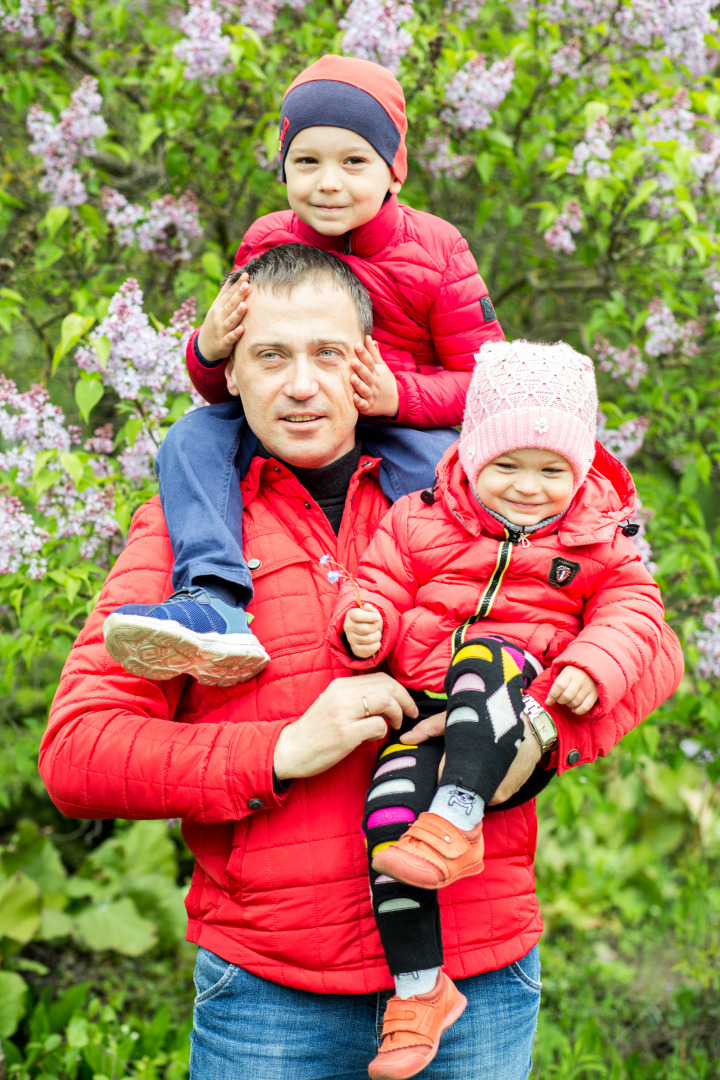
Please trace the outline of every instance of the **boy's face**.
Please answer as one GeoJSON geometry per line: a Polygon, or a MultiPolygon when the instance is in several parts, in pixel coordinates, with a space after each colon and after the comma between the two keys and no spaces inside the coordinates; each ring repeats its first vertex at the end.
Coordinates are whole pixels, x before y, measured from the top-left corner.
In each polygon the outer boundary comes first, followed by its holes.
{"type": "Polygon", "coordinates": [[[397,195],[402,184],[394,178],[390,169],[373,147],[362,137],[345,128],[316,126],[303,130],[293,139],[285,160],[288,200],[291,208],[302,221],[322,234],[329,236],[339,236],[370,221],[378,212],[388,191],[397,195]]]}
{"type": "Polygon", "coordinates": [[[476,494],[485,506],[517,525],[530,526],[567,509],[573,497],[574,474],[570,463],[562,456],[544,449],[522,448],[500,455],[481,470],[476,485],[476,494]]]}

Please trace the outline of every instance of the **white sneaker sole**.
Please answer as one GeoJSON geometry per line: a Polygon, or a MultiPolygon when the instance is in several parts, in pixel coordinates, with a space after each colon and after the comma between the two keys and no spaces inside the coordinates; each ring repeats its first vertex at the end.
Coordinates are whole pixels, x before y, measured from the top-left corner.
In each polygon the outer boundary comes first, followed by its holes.
{"type": "Polygon", "coordinates": [[[106,618],[103,628],[106,647],[110,655],[129,672],[154,681],[164,681],[186,673],[204,685],[229,686],[252,679],[266,667],[270,659],[261,643],[251,634],[222,635],[217,633],[199,634],[177,623],[136,615],[120,615],[113,613],[106,618]]]}

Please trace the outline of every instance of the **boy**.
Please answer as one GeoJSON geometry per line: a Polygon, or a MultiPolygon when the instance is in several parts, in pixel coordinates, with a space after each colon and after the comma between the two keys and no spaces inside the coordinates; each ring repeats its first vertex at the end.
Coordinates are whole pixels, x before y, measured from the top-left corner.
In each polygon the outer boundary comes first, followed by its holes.
{"type": "MultiPolygon", "coordinates": [[[[397,196],[407,175],[406,120],[402,90],[392,74],[374,62],[327,55],[300,74],[286,93],[280,119],[280,151],[291,210],[267,215],[250,227],[237,253],[237,268],[276,244],[301,243],[326,249],[347,263],[367,287],[373,302],[374,336],[357,343],[352,381],[357,412],[372,423],[360,425],[359,435],[366,450],[382,459],[380,474],[384,493],[392,500],[431,483],[437,461],[456,437],[476,353],[484,342],[504,337],[474,260],[458,230],[440,219],[398,204],[397,196]]],[[[197,411],[173,424],[157,458],[161,498],[174,552],[173,594],[164,604],[121,606],[105,620],[105,641],[113,657],[134,673],[161,680],[186,672],[204,683],[227,685],[253,677],[270,659],[248,626],[245,609],[252,597],[252,577],[242,555],[242,507],[238,482],[258,449],[224,376],[225,362],[241,333],[250,285],[241,279],[224,286],[188,347],[188,369],[196,388],[216,407],[197,411]]]]}

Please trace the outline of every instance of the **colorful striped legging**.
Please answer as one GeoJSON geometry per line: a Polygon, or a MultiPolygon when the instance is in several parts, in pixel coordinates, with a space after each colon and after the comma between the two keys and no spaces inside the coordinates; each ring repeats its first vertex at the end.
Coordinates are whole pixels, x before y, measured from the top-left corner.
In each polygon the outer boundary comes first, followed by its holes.
{"type": "MultiPolygon", "coordinates": [[[[443,752],[446,757],[440,784],[455,785],[479,794],[488,805],[511,765],[523,736],[522,693],[541,669],[539,662],[526,651],[492,634],[459,645],[445,679],[447,718],[445,734],[417,745],[401,743],[399,738],[419,721],[404,718],[401,730],[392,730],[380,754],[367,796],[363,826],[370,861],[379,847],[395,843],[417,815],[429,808],[438,785],[438,772],[443,752]]],[[[390,971],[394,975],[442,965],[443,955],[437,891],[411,887],[369,869],[374,914],[390,971]]],[[[512,806],[534,796],[552,774],[538,770],[538,778],[532,778],[512,800],[512,806]]],[[[414,692],[421,718],[441,711],[445,703],[414,692]]]]}

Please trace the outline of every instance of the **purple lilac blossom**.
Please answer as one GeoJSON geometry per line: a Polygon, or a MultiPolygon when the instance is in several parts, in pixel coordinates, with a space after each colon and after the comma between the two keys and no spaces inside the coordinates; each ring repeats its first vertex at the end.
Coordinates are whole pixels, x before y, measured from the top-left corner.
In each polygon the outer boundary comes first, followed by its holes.
{"type": "Polygon", "coordinates": [[[573,150],[573,157],[567,168],[567,172],[572,175],[585,175],[589,178],[601,178],[609,175],[610,169],[607,163],[612,154],[611,141],[612,133],[607,120],[603,117],[599,117],[586,129],[585,139],[576,145],[573,150]]]}
{"type": "Polygon", "coordinates": [[[645,418],[639,418],[626,421],[615,429],[607,429],[606,424],[606,416],[599,410],[597,426],[597,438],[607,450],[625,464],[639,451],[642,445],[650,422],[645,418]]]}
{"type": "Polygon", "coordinates": [[[594,348],[598,358],[598,365],[600,369],[610,373],[613,377],[623,379],[631,389],[636,389],[640,382],[648,373],[647,365],[642,359],[641,351],[635,344],[630,344],[623,350],[614,346],[605,338],[601,335],[597,335],[594,341],[594,348]]]}
{"type": "Polygon", "coordinates": [[[582,58],[582,53],[579,40],[575,37],[554,52],[548,60],[553,73],[549,81],[551,86],[557,86],[564,76],[576,81],[579,77],[582,58]]]}
{"type": "Polygon", "coordinates": [[[423,168],[432,176],[437,179],[447,176],[454,178],[463,178],[474,163],[474,155],[466,155],[456,154],[451,151],[449,135],[439,135],[426,140],[418,154],[418,159],[423,168]]]}
{"type": "Polygon", "coordinates": [[[549,249],[557,253],[571,254],[577,249],[572,235],[581,232],[584,221],[583,215],[580,205],[576,200],[572,200],[556,218],[552,226],[545,231],[544,240],[549,249]]]}
{"type": "Polygon", "coordinates": [[[208,0],[189,0],[189,10],[182,20],[180,25],[184,38],[173,47],[173,53],[184,65],[184,77],[189,80],[198,80],[206,93],[214,93],[216,89],[215,82],[219,76],[232,70],[230,58],[230,38],[222,32],[223,17],[208,0]]]}
{"type": "Polygon", "coordinates": [[[39,18],[47,14],[47,0],[21,0],[16,13],[10,13],[0,16],[0,29],[17,38],[26,47],[39,46],[42,40],[42,36],[38,23],[39,18]]]}
{"type": "Polygon", "coordinates": [[[400,0],[351,0],[344,17],[339,22],[339,27],[345,31],[341,46],[344,53],[381,64],[396,74],[402,60],[412,44],[412,36],[404,25],[414,17],[414,11],[411,3],[400,0]]]}
{"type": "Polygon", "coordinates": [[[500,106],[511,89],[514,78],[514,61],[512,57],[495,61],[488,70],[485,55],[479,54],[460,69],[446,87],[445,96],[447,107],[441,112],[441,117],[456,128],[463,130],[482,130],[490,126],[492,119],[491,113],[500,106]]]}
{"type": "Polygon", "coordinates": [[[85,77],[71,96],[69,106],[61,113],[58,122],[54,122],[52,116],[36,105],[30,109],[27,120],[27,128],[33,139],[29,147],[30,151],[42,158],[45,173],[38,186],[41,191],[51,195],[52,205],[80,206],[87,201],[87,192],[81,175],[77,167],[82,158],[90,156],[95,152],[95,140],[107,134],[107,125],[99,113],[103,100],[97,91],[98,83],[95,78],[85,77]]]}
{"type": "Polygon", "coordinates": [[[683,354],[689,357],[697,356],[699,349],[696,339],[702,330],[702,320],[691,320],[683,325],[679,324],[665,302],[655,297],[649,304],[649,314],[645,322],[645,326],[649,333],[644,346],[647,355],[655,357],[672,353],[678,346],[683,354]]]}
{"type": "Polygon", "coordinates": [[[47,561],[41,554],[42,548],[49,535],[46,531],[38,527],[31,516],[25,512],[18,498],[7,495],[0,495],[0,574],[11,574],[24,570],[31,579],[41,579],[47,571],[47,561]]]}
{"type": "Polygon", "coordinates": [[[696,668],[698,676],[711,680],[720,679],[720,595],[713,599],[711,610],[707,612],[703,618],[704,629],[696,632],[692,639],[698,651],[699,656],[696,668]]]}
{"type": "Polygon", "coordinates": [[[76,361],[83,370],[100,373],[104,385],[112,387],[121,399],[136,401],[146,395],[145,414],[150,421],[160,421],[169,413],[168,394],[191,390],[185,366],[185,344],[192,330],[191,321],[194,315],[194,300],[188,301],[172,316],[169,326],[157,332],[142,308],[143,294],[136,280],[130,278],[121,286],[110,302],[107,316],[94,330],[89,339],[107,337],[112,347],[104,370],[94,350],[87,346],[80,346],[75,355],[76,361]]]}

